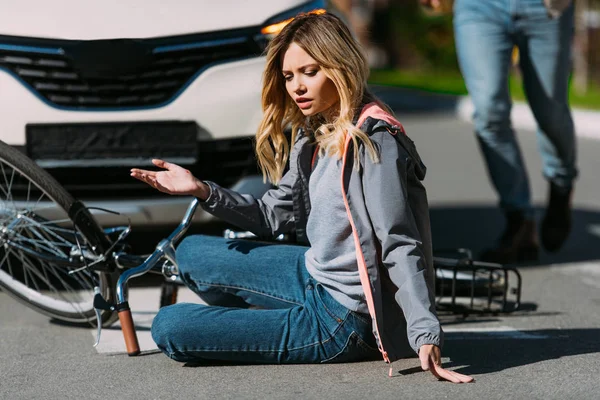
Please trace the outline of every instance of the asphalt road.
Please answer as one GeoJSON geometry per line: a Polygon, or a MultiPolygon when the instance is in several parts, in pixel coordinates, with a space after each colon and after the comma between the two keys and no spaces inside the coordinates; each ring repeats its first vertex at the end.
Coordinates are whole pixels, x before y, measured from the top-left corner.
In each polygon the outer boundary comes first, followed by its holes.
{"type": "MultiPolygon", "coordinates": [[[[573,233],[564,249],[556,255],[543,254],[540,264],[519,267],[523,280],[523,310],[507,315],[443,316],[447,339],[443,352],[445,366],[476,377],[474,384],[456,385],[439,382],[428,373],[420,371],[417,359],[406,359],[393,364],[395,375],[389,379],[384,361],[331,365],[255,366],[251,365],[223,365],[188,367],[177,363],[158,353],[150,351],[132,359],[125,354],[100,353],[92,347],[93,339],[90,330],[57,324],[17,303],[0,292],[0,399],[107,399],[233,398],[252,399],[306,399],[321,398],[344,399],[430,399],[449,398],[472,399],[600,399],[597,374],[600,369],[600,191],[597,174],[600,169],[600,142],[582,138],[579,142],[581,176],[575,192],[573,233]]],[[[400,111],[398,115],[418,147],[429,170],[425,182],[429,195],[435,248],[469,247],[476,252],[491,244],[501,229],[502,220],[469,124],[459,121],[451,115],[408,113],[400,111]]],[[[534,132],[519,132],[529,171],[536,204],[544,206],[547,185],[542,179],[534,132]]]]}

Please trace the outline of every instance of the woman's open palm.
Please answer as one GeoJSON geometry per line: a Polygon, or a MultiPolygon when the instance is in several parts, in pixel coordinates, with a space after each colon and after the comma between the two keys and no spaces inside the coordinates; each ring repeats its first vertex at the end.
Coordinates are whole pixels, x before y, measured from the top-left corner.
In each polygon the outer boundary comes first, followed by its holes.
{"type": "Polygon", "coordinates": [[[152,163],[156,166],[165,169],[164,171],[154,171],[139,169],[135,168],[131,169],[131,176],[146,183],[160,191],[168,194],[177,195],[194,195],[200,197],[197,193],[205,193],[208,189],[205,184],[193,176],[190,171],[175,164],[153,158],[152,163]]]}

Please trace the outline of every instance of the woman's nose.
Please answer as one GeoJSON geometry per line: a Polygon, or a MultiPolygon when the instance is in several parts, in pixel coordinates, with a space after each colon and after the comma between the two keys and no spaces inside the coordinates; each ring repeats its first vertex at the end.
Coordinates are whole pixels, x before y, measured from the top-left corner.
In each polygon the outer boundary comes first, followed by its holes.
{"type": "Polygon", "coordinates": [[[304,84],[299,80],[296,80],[294,83],[294,92],[299,95],[304,93],[306,92],[306,88],[304,84]]]}

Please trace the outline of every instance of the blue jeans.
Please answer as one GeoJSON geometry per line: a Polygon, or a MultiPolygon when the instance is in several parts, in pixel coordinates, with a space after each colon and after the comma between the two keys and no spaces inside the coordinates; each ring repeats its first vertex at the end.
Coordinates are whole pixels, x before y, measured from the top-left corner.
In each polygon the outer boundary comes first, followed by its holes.
{"type": "Polygon", "coordinates": [[[574,127],[568,103],[568,82],[571,65],[571,45],[574,29],[574,7],[572,3],[559,18],[550,19],[542,0],[456,0],[454,7],[454,25],[456,45],[460,67],[475,108],[474,121],[476,131],[492,182],[500,198],[500,206],[507,211],[521,211],[531,216],[532,210],[528,178],[523,159],[510,122],[511,101],[509,93],[508,80],[513,46],[518,46],[520,55],[520,69],[522,74],[525,93],[538,125],[538,144],[543,163],[543,173],[546,178],[561,187],[569,188],[577,175],[574,127]]]}
{"type": "Polygon", "coordinates": [[[152,327],[152,337],[162,351],[174,360],[185,362],[200,362],[210,360],[220,360],[249,363],[314,363],[355,361],[380,357],[372,332],[370,316],[350,311],[331,297],[325,288],[310,277],[303,262],[306,247],[196,235],[185,238],[178,247],[176,254],[182,280],[209,305],[182,303],[162,308],[155,318],[152,327]]]}

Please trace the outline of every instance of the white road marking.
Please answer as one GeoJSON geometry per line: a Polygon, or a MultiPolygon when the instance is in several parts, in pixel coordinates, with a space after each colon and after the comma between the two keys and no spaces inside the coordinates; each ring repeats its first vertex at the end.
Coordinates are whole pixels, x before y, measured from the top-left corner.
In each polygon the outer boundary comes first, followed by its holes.
{"type": "MultiPolygon", "coordinates": [[[[572,109],[572,116],[575,127],[575,132],[578,137],[600,140],[600,130],[597,129],[598,112],[592,110],[572,109]]],[[[511,120],[514,128],[519,129],[524,129],[532,131],[537,130],[537,123],[527,103],[523,102],[516,102],[512,105],[511,114],[511,120]]],[[[456,108],[456,113],[459,118],[465,121],[472,121],[472,117],[474,110],[474,106],[472,100],[469,96],[463,96],[458,102],[456,108]]]]}
{"type": "Polygon", "coordinates": [[[588,226],[588,231],[589,233],[598,237],[600,237],[600,225],[594,224],[592,224],[588,226]]]}
{"type": "Polygon", "coordinates": [[[596,288],[600,288],[600,262],[584,262],[580,263],[576,263],[565,265],[560,265],[553,268],[561,273],[565,275],[573,276],[581,281],[586,284],[592,286],[596,288]]]}
{"type": "MultiPolygon", "coordinates": [[[[141,352],[158,350],[151,336],[150,330],[153,319],[158,312],[160,299],[160,288],[154,287],[152,288],[134,288],[129,290],[128,302],[129,302],[137,334],[141,352]]],[[[118,321],[109,328],[102,329],[100,344],[95,349],[100,353],[114,354],[119,353],[126,353],[126,349],[120,325],[118,321]]],[[[203,303],[195,293],[183,286],[180,286],[178,292],[178,302],[203,303]]],[[[89,330],[95,339],[96,334],[96,329],[89,330]]]]}
{"type": "Polygon", "coordinates": [[[549,336],[536,333],[532,333],[525,331],[520,331],[508,326],[500,326],[496,327],[443,327],[443,331],[446,333],[445,340],[468,340],[513,339],[531,339],[536,340],[549,338],[549,336]]]}

